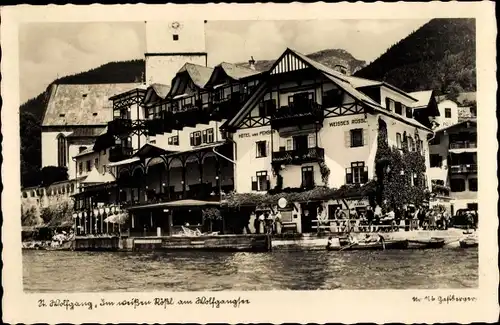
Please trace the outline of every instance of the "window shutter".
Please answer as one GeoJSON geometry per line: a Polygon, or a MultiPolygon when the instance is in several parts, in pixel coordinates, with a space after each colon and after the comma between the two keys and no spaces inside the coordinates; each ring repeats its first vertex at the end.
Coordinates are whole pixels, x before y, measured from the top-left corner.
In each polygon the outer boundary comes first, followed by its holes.
{"type": "Polygon", "coordinates": [[[270,149],[271,149],[268,141],[265,141],[266,156],[270,156],[271,152],[270,154],[270,149]]]}
{"type": "Polygon", "coordinates": [[[251,178],[251,185],[252,191],[257,191],[258,189],[258,184],[256,178],[252,177],[251,178]]]}
{"type": "Polygon", "coordinates": [[[353,183],[353,179],[352,175],[351,168],[346,168],[346,184],[351,184],[353,183]]]}
{"type": "Polygon", "coordinates": [[[368,131],[367,129],[363,129],[362,131],[363,137],[363,141],[362,139],[363,143],[362,142],[363,146],[368,145],[368,131]]]}
{"type": "Polygon", "coordinates": [[[386,109],[390,111],[390,99],[386,97],[385,99],[385,103],[386,109]]]}
{"type": "Polygon", "coordinates": [[[190,136],[190,145],[193,146],[194,146],[194,133],[191,133],[190,136]]]}
{"type": "Polygon", "coordinates": [[[207,143],[207,130],[203,130],[202,135],[202,143],[207,143]]]}
{"type": "Polygon", "coordinates": [[[368,168],[369,167],[365,166],[362,174],[362,178],[361,183],[367,183],[368,181],[368,168]]]}
{"type": "Polygon", "coordinates": [[[345,146],[346,148],[350,148],[351,146],[351,132],[349,131],[345,131],[345,146]]]}
{"type": "Polygon", "coordinates": [[[265,189],[266,191],[270,189],[270,181],[269,176],[267,176],[266,183],[266,187],[265,189]]]}

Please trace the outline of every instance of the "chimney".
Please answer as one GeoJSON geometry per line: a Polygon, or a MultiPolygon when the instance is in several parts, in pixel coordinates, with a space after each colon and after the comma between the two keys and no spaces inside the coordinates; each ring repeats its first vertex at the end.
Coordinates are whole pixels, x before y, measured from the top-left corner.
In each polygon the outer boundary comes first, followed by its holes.
{"type": "Polygon", "coordinates": [[[251,58],[248,62],[249,62],[249,68],[253,70],[256,70],[255,65],[255,61],[252,55],[251,58]]]}
{"type": "Polygon", "coordinates": [[[345,75],[348,75],[348,71],[347,67],[346,67],[342,65],[337,64],[336,66],[335,64],[334,70],[339,72],[345,75]]]}

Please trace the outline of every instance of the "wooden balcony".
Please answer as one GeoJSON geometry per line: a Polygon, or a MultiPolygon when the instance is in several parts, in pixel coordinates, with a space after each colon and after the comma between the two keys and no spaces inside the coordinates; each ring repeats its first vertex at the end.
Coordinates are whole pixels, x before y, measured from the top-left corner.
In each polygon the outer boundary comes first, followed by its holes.
{"type": "Polygon", "coordinates": [[[128,134],[132,131],[133,127],[131,119],[115,118],[115,119],[109,122],[108,123],[108,128],[107,132],[112,135],[114,136],[118,136],[128,134]]]}
{"type": "Polygon", "coordinates": [[[296,165],[300,165],[306,163],[318,162],[324,159],[324,148],[315,147],[302,150],[293,150],[273,152],[272,155],[272,164],[281,164],[288,165],[286,164],[296,165]]]}
{"type": "Polygon", "coordinates": [[[477,173],[477,165],[475,164],[461,164],[459,165],[451,165],[450,168],[450,172],[453,174],[460,174],[477,173]]]}
{"type": "Polygon", "coordinates": [[[286,127],[313,124],[317,124],[322,125],[324,114],[321,105],[311,101],[305,101],[301,103],[291,103],[294,105],[280,107],[271,117],[271,127],[274,129],[278,129],[286,127]]]}
{"type": "Polygon", "coordinates": [[[133,149],[132,148],[119,146],[114,146],[116,147],[111,148],[109,152],[109,161],[111,162],[115,162],[123,160],[131,157],[133,153],[133,149]]]}
{"type": "Polygon", "coordinates": [[[449,149],[476,149],[477,147],[477,142],[475,141],[453,141],[455,142],[450,142],[449,147],[449,149]]]}
{"type": "Polygon", "coordinates": [[[162,134],[164,131],[164,127],[163,123],[164,123],[163,119],[159,118],[152,118],[154,119],[145,120],[145,127],[147,131],[148,135],[153,136],[158,134],[162,134]]]}

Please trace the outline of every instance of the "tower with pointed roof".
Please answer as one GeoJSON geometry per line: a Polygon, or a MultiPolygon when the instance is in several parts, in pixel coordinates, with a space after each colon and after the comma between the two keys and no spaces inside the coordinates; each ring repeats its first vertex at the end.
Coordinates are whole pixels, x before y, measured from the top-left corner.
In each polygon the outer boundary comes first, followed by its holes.
{"type": "Polygon", "coordinates": [[[146,71],[146,83],[149,85],[157,83],[161,84],[170,85],[172,80],[178,71],[184,64],[189,63],[205,66],[207,65],[207,55],[205,43],[205,21],[146,21],[146,51],[145,55],[146,71]]]}

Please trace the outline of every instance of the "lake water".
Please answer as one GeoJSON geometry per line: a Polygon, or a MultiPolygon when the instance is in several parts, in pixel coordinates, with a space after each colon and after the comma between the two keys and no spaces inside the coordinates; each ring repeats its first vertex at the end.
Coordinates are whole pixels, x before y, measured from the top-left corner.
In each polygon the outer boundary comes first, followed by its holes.
{"type": "Polygon", "coordinates": [[[262,290],[372,289],[474,288],[478,286],[478,249],[445,248],[434,250],[347,251],[343,252],[309,251],[258,253],[216,253],[187,251],[146,253],[110,252],[23,251],[23,269],[24,289],[29,292],[89,292],[112,291],[175,291],[262,290]]]}

